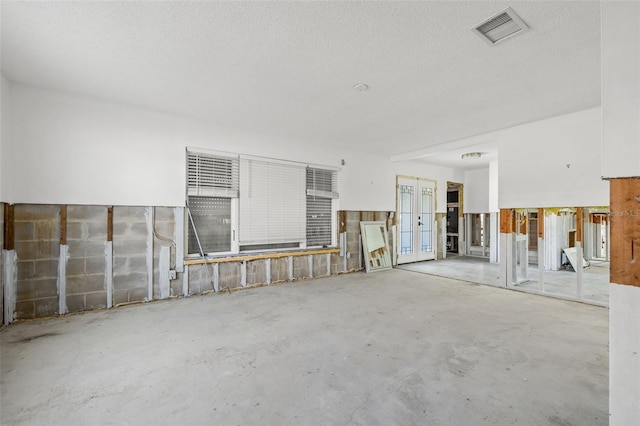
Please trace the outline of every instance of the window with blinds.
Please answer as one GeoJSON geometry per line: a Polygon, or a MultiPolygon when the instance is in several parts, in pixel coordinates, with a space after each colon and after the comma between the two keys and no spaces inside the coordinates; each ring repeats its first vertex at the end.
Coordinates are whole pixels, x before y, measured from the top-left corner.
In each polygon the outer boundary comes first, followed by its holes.
{"type": "Polygon", "coordinates": [[[188,253],[200,253],[201,248],[203,253],[226,252],[232,251],[232,199],[238,198],[239,176],[239,158],[235,157],[198,153],[187,151],[187,195],[189,211],[188,242],[188,253]]]}
{"type": "Polygon", "coordinates": [[[247,158],[241,158],[240,163],[239,233],[239,243],[241,251],[283,248],[295,248],[304,247],[305,241],[305,166],[299,164],[247,158]]]}
{"type": "Polygon", "coordinates": [[[332,245],[336,222],[334,218],[338,196],[337,187],[337,171],[303,164],[256,157],[208,154],[187,151],[187,197],[189,210],[188,239],[188,252],[192,254],[199,253],[215,253],[312,247],[324,247],[332,245]]]}
{"type": "Polygon", "coordinates": [[[334,213],[333,204],[333,200],[338,198],[337,187],[337,173],[334,171],[323,169],[308,167],[306,171],[306,239],[308,247],[317,246],[321,246],[325,247],[332,244],[333,215],[334,213]]]}

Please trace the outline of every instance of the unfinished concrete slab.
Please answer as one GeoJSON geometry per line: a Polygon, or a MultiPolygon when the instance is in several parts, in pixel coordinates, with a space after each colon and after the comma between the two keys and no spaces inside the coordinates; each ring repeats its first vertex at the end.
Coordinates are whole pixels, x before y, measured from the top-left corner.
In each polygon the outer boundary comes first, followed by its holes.
{"type": "Polygon", "coordinates": [[[608,421],[608,312],[605,308],[509,291],[396,269],[372,274],[357,273],[221,294],[213,294],[15,324],[1,331],[1,424],[241,424],[245,425],[384,424],[605,425],[608,421]]]}

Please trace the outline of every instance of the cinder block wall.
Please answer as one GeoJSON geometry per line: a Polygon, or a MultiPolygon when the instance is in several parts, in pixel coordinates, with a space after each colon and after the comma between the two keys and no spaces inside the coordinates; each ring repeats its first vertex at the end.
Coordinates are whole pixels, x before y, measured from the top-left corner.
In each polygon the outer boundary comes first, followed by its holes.
{"type": "Polygon", "coordinates": [[[15,239],[15,250],[18,260],[18,276],[16,296],[16,319],[25,319],[55,315],[58,311],[58,263],[60,251],[60,205],[23,205],[15,205],[14,213],[15,217],[14,231],[15,239]]]}
{"type": "Polygon", "coordinates": [[[102,206],[68,206],[67,211],[67,244],[69,248],[66,272],[66,304],[69,312],[78,312],[106,307],[106,296],[105,281],[106,277],[105,246],[107,231],[107,208],[102,206]]]}
{"type": "MultiPolygon", "coordinates": [[[[170,269],[183,259],[176,259],[175,235],[183,227],[181,222],[176,230],[176,209],[172,207],[113,206],[112,243],[109,242],[108,206],[66,206],[66,221],[60,205],[41,205],[19,204],[14,206],[14,221],[15,249],[17,257],[16,320],[29,319],[90,310],[108,307],[107,283],[112,282],[113,305],[145,301],[160,297],[160,251],[163,246],[171,248],[170,269]],[[66,258],[60,259],[61,245],[64,241],[68,250],[66,258]],[[63,304],[59,302],[60,294],[67,294],[63,304]],[[61,268],[66,271],[64,277],[59,277],[61,268]],[[113,261],[111,269],[107,257],[113,261]],[[60,236],[66,231],[66,240],[60,236]]],[[[348,259],[333,252],[329,257],[331,275],[360,270],[360,220],[383,220],[389,222],[387,212],[350,212],[340,212],[344,222],[341,232],[346,232],[348,259]]],[[[289,271],[290,260],[286,257],[270,259],[270,283],[327,276],[327,254],[294,256],[291,260],[293,269],[289,271]]],[[[211,291],[215,266],[210,265],[191,265],[188,269],[188,280],[183,280],[183,273],[170,282],[170,296],[181,296],[185,283],[188,294],[199,294],[211,291]]],[[[242,261],[222,262],[216,267],[219,288],[237,289],[242,287],[242,261]]],[[[254,286],[267,284],[267,260],[257,259],[246,262],[245,286],[254,286]]],[[[0,243],[4,248],[4,232],[0,232],[0,243]]],[[[4,215],[2,214],[0,229],[4,230],[4,215]]],[[[5,212],[1,203],[0,212],[5,212]]]]}

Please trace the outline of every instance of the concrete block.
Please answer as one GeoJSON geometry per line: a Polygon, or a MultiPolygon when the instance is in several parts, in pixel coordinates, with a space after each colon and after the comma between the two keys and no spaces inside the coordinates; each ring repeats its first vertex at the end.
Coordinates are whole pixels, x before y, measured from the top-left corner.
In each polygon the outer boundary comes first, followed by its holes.
{"type": "Polygon", "coordinates": [[[27,319],[31,319],[35,318],[35,304],[33,300],[27,301],[16,301],[16,319],[18,320],[27,319]]]}
{"type": "Polygon", "coordinates": [[[375,219],[375,212],[371,211],[364,211],[362,212],[361,213],[361,221],[374,221],[375,219]]]}
{"type": "Polygon", "coordinates": [[[127,289],[114,289],[113,292],[113,304],[116,305],[123,303],[127,303],[129,300],[129,290],[127,289]]]}
{"type": "Polygon", "coordinates": [[[225,287],[225,286],[231,288],[241,287],[241,281],[240,262],[230,262],[228,263],[220,263],[219,268],[219,284],[220,288],[225,287]]]}
{"type": "Polygon", "coordinates": [[[174,220],[174,208],[172,207],[156,207],[155,210],[155,217],[156,225],[158,225],[158,223],[163,221],[168,222],[173,222],[174,220]]]}
{"type": "Polygon", "coordinates": [[[46,260],[35,260],[35,277],[38,278],[58,278],[58,269],[59,259],[48,259],[46,260]]]}
{"type": "Polygon", "coordinates": [[[98,222],[102,222],[106,223],[107,219],[107,206],[89,206],[69,205],[67,208],[67,218],[68,222],[79,221],[98,222]]]}
{"type": "Polygon", "coordinates": [[[176,280],[171,280],[170,283],[170,296],[178,296],[182,294],[182,274],[178,272],[176,280]]]}
{"type": "Polygon", "coordinates": [[[346,230],[349,236],[350,235],[355,235],[360,233],[360,222],[358,221],[347,221],[346,230]]]}
{"type": "Polygon", "coordinates": [[[129,301],[132,302],[143,301],[147,299],[147,289],[146,287],[142,288],[138,287],[139,288],[134,288],[129,290],[129,301]]]}
{"type": "Polygon", "coordinates": [[[57,287],[57,279],[50,279],[17,281],[16,300],[22,301],[57,296],[58,292],[57,287]]]}
{"type": "Polygon", "coordinates": [[[15,242],[15,250],[19,259],[23,260],[34,259],[47,259],[58,258],[59,254],[59,241],[49,240],[51,241],[31,241],[15,242]]]}
{"type": "Polygon", "coordinates": [[[88,310],[106,308],[106,292],[102,291],[101,292],[85,293],[85,309],[88,310]]]}
{"type": "Polygon", "coordinates": [[[104,291],[104,273],[99,275],[86,275],[68,276],[66,280],[66,290],[67,294],[76,294],[99,291],[104,291]]]}
{"type": "Polygon", "coordinates": [[[315,255],[313,262],[313,277],[327,276],[327,264],[326,255],[322,254],[323,255],[315,255]]]}
{"type": "Polygon", "coordinates": [[[120,276],[127,273],[136,272],[144,273],[145,277],[147,273],[147,261],[146,257],[132,257],[114,256],[113,261],[113,265],[114,275],[120,276]]]}
{"type": "Polygon", "coordinates": [[[284,281],[288,280],[288,263],[287,258],[278,258],[271,260],[271,279],[272,283],[284,281]]]}
{"type": "Polygon", "coordinates": [[[54,221],[35,221],[35,240],[54,240],[59,242],[60,234],[60,228],[59,217],[54,221]]]}
{"type": "MultiPolygon", "coordinates": [[[[85,272],[88,274],[96,274],[100,273],[104,274],[105,268],[105,260],[104,255],[100,257],[87,257],[85,265],[85,272]]],[[[104,245],[102,248],[104,252],[104,245]]]]}
{"type": "Polygon", "coordinates": [[[116,239],[114,236],[113,247],[114,253],[114,257],[123,256],[146,256],[147,246],[146,235],[144,239],[116,239]]]}
{"type": "Polygon", "coordinates": [[[311,276],[310,274],[308,262],[308,256],[297,256],[293,258],[293,278],[296,279],[306,278],[311,276]]]}
{"type": "Polygon", "coordinates": [[[82,257],[78,258],[72,257],[67,261],[66,270],[67,276],[72,276],[85,274],[85,264],[86,258],[82,257]]]}
{"type": "Polygon", "coordinates": [[[57,297],[52,297],[48,298],[44,298],[35,300],[35,317],[37,318],[55,315],[57,315],[59,306],[58,299],[57,297]]]}
{"type": "Polygon", "coordinates": [[[84,223],[80,222],[72,222],[67,224],[67,237],[68,241],[73,240],[80,240],[84,239],[83,234],[84,223]]]}
{"type": "Polygon", "coordinates": [[[17,277],[18,281],[29,280],[34,279],[35,275],[35,261],[31,260],[26,261],[17,261],[17,272],[18,270],[17,277]]]}
{"type": "Polygon", "coordinates": [[[76,241],[68,241],[69,248],[69,252],[72,257],[76,257],[80,258],[85,257],[95,257],[104,256],[104,242],[89,241],[79,240],[81,241],[76,240],[76,241]]]}
{"type": "Polygon", "coordinates": [[[266,283],[266,260],[262,259],[247,262],[247,285],[253,285],[266,283]]]}
{"type": "Polygon", "coordinates": [[[69,313],[80,312],[86,310],[85,295],[83,294],[76,294],[74,295],[67,295],[66,299],[66,303],[69,313]]]}
{"type": "Polygon", "coordinates": [[[35,239],[35,226],[34,222],[14,222],[14,237],[15,241],[30,241],[35,239]]]}
{"type": "Polygon", "coordinates": [[[144,287],[146,297],[147,281],[147,277],[146,273],[134,272],[121,274],[117,275],[114,270],[113,285],[114,289],[131,289],[135,288],[144,287]]]}
{"type": "Polygon", "coordinates": [[[113,210],[114,223],[119,222],[146,222],[145,214],[147,208],[138,206],[115,206],[113,210]]]}
{"type": "Polygon", "coordinates": [[[51,220],[58,218],[60,209],[58,205],[48,205],[26,204],[16,204],[14,208],[14,213],[15,221],[28,221],[51,220]]]}
{"type": "Polygon", "coordinates": [[[94,240],[107,241],[107,231],[108,225],[107,227],[106,217],[104,222],[91,222],[87,223],[87,238],[94,240]]]}

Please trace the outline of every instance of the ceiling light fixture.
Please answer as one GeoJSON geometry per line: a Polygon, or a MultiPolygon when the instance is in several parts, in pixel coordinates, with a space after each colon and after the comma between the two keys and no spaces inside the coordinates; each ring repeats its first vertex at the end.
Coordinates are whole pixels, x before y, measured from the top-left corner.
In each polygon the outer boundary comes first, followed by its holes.
{"type": "Polygon", "coordinates": [[[472,159],[479,158],[481,157],[483,153],[481,152],[470,152],[468,153],[462,154],[461,158],[464,159],[472,159]]]}
{"type": "Polygon", "coordinates": [[[369,89],[369,87],[367,84],[363,83],[358,83],[353,86],[353,88],[354,90],[359,91],[365,91],[369,89]]]}

